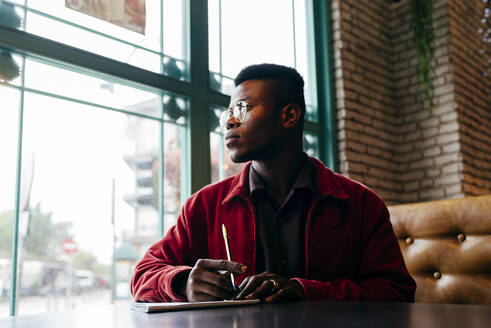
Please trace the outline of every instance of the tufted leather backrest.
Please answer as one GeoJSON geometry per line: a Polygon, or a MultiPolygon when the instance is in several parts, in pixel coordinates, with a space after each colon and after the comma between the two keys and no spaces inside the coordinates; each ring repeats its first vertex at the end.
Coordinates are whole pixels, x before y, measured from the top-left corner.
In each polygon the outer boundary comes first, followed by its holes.
{"type": "Polygon", "coordinates": [[[491,194],[486,196],[472,197],[393,206],[389,207],[391,221],[409,271],[417,283],[415,301],[427,303],[452,303],[491,304],[491,194]]]}

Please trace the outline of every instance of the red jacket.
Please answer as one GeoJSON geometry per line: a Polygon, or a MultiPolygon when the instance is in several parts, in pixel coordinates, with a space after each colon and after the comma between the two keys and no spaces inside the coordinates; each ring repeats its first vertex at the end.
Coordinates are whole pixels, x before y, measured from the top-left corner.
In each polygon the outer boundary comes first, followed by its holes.
{"type": "MultiPolygon", "coordinates": [[[[318,160],[311,158],[316,168],[317,187],[320,193],[311,203],[306,223],[305,278],[295,278],[303,287],[306,299],[387,301],[414,301],[415,283],[408,272],[390,222],[388,210],[381,199],[366,187],[331,171],[318,160]]],[[[248,191],[248,181],[249,163],[238,175],[205,187],[190,197],[186,202],[175,226],[171,227],[163,239],[152,246],[137,265],[131,284],[131,291],[136,301],[158,302],[183,301],[171,288],[174,277],[180,272],[189,271],[199,258],[227,259],[221,228],[223,223],[227,226],[232,259],[247,266],[247,271],[235,279],[238,285],[245,277],[255,274],[255,225],[253,203],[248,191]]]]}

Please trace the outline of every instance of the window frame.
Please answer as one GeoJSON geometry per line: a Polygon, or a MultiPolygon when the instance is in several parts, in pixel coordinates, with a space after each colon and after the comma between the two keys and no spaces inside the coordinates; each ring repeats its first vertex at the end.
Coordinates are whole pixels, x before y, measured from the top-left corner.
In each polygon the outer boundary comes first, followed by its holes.
{"type": "MultiPolygon", "coordinates": [[[[209,109],[213,106],[228,106],[230,97],[210,88],[209,54],[208,47],[208,1],[196,0],[184,0],[185,25],[189,27],[188,40],[190,81],[181,81],[115,60],[6,26],[0,25],[0,46],[8,47],[28,56],[48,61],[51,65],[56,63],[84,72],[93,72],[98,76],[136,86],[141,89],[159,93],[171,92],[186,97],[189,101],[189,114],[188,143],[184,148],[184,158],[188,159],[182,168],[188,179],[183,185],[182,195],[186,197],[211,182],[209,109]]],[[[305,122],[305,130],[319,136],[320,159],[337,172],[337,147],[333,76],[331,24],[330,15],[331,1],[322,1],[306,0],[310,12],[314,21],[314,40],[318,111],[318,123],[305,122]]],[[[16,193],[14,211],[14,226],[12,246],[12,262],[10,304],[10,316],[16,315],[16,300],[19,218],[19,205],[22,153],[23,101],[24,86],[22,81],[21,89],[17,149],[16,193]]],[[[159,193],[163,195],[163,114],[160,120],[160,147],[159,160],[160,164],[159,193]]],[[[159,235],[163,236],[164,229],[163,196],[159,200],[159,235]]],[[[24,69],[20,78],[24,81],[24,69]]]]}

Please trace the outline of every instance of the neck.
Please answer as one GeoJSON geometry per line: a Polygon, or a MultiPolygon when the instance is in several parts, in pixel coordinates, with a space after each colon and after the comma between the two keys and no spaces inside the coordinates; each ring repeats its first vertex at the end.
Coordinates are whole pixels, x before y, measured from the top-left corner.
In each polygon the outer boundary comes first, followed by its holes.
{"type": "Polygon", "coordinates": [[[297,177],[304,160],[302,147],[293,147],[287,152],[277,153],[265,159],[255,160],[252,162],[252,166],[257,173],[261,176],[267,186],[271,191],[272,196],[281,204],[291,189],[297,177]]]}

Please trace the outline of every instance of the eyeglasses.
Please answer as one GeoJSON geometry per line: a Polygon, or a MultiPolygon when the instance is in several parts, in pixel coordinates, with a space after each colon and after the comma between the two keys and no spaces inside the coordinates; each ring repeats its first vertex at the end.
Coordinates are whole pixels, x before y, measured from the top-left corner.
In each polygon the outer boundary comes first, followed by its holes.
{"type": "Polygon", "coordinates": [[[237,123],[242,123],[245,119],[248,109],[249,109],[255,106],[262,105],[277,104],[281,104],[276,102],[263,103],[259,103],[252,105],[248,104],[247,102],[242,100],[235,103],[235,105],[223,111],[220,116],[220,126],[222,131],[226,131],[227,127],[227,123],[230,118],[233,117],[237,123]]]}

